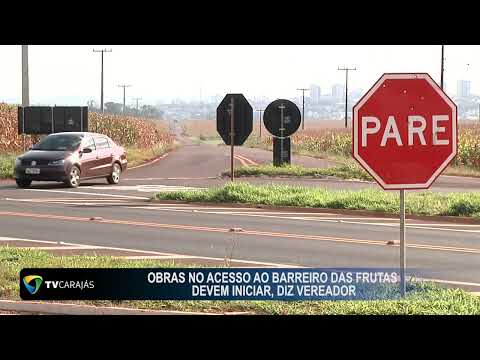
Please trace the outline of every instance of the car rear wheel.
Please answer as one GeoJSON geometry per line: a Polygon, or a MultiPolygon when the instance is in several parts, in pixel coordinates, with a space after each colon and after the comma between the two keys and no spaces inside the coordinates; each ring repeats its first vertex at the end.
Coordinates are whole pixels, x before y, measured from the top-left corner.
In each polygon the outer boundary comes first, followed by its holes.
{"type": "Polygon", "coordinates": [[[31,185],[32,181],[33,180],[25,179],[16,179],[17,186],[21,188],[27,188],[31,185]]]}
{"type": "Polygon", "coordinates": [[[66,181],[65,182],[68,186],[72,188],[76,188],[79,186],[80,182],[80,169],[76,166],[72,166],[72,167],[66,181]]]}
{"type": "Polygon", "coordinates": [[[112,168],[112,174],[106,178],[109,184],[118,184],[120,180],[121,172],[122,171],[120,165],[117,163],[115,163],[112,168]]]}

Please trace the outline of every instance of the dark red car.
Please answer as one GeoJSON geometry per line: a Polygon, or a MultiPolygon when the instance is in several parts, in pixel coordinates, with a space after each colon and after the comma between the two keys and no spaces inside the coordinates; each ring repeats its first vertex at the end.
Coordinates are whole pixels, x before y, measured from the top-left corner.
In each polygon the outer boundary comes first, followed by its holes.
{"type": "Polygon", "coordinates": [[[78,187],[81,180],[87,179],[104,178],[111,184],[117,184],[120,180],[121,173],[127,169],[127,163],[126,152],[124,148],[116,144],[107,136],[101,134],[85,132],[68,132],[66,133],[57,133],[49,135],[35,145],[26,153],[17,158],[15,166],[15,177],[18,186],[23,188],[31,185],[32,181],[57,181],[66,183],[69,187],[78,187]]]}

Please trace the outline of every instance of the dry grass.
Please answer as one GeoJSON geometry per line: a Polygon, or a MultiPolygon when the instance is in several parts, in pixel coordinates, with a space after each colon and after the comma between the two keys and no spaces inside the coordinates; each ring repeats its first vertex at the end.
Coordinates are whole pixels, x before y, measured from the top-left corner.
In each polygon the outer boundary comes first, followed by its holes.
{"type": "Polygon", "coordinates": [[[181,126],[183,131],[183,134],[190,137],[201,138],[199,139],[205,140],[219,138],[216,128],[216,120],[187,120],[181,122],[181,126]]]}

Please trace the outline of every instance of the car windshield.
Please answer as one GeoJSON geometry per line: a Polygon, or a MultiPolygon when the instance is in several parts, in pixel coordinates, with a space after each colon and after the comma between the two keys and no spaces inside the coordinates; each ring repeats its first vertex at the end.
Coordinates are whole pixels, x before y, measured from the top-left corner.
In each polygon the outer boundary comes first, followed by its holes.
{"type": "Polygon", "coordinates": [[[61,135],[52,135],[45,138],[35,145],[33,146],[32,150],[55,151],[73,151],[77,149],[81,143],[82,137],[78,135],[69,134],[61,135]]]}

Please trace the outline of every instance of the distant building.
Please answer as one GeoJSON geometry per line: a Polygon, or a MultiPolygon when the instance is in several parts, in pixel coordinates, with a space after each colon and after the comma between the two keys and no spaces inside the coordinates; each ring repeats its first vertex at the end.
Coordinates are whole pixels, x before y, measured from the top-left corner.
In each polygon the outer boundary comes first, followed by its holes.
{"type": "Polygon", "coordinates": [[[350,97],[354,99],[358,99],[364,95],[363,89],[358,88],[349,93],[349,97],[350,97]]]}
{"type": "Polygon", "coordinates": [[[345,95],[345,86],[341,84],[334,84],[332,87],[332,97],[336,99],[343,99],[345,95]]]}
{"type": "Polygon", "coordinates": [[[315,85],[311,85],[310,91],[310,95],[311,103],[314,104],[318,104],[320,101],[321,93],[321,89],[319,86],[315,85]]]}
{"type": "Polygon", "coordinates": [[[457,83],[457,97],[462,98],[469,97],[470,95],[470,81],[466,80],[458,80],[457,83]]]}

